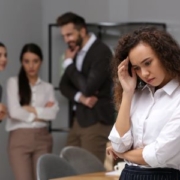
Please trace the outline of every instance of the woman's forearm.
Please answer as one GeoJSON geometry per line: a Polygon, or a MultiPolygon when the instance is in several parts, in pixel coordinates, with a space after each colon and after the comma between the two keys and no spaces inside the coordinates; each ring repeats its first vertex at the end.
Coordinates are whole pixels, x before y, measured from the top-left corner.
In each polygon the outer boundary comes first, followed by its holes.
{"type": "Polygon", "coordinates": [[[149,165],[144,161],[143,154],[143,149],[136,149],[127,151],[123,153],[119,153],[115,151],[112,147],[113,146],[109,146],[106,150],[107,154],[110,155],[110,153],[113,157],[115,159],[119,158],[124,159],[133,163],[141,165],[149,165]]]}
{"type": "Polygon", "coordinates": [[[134,95],[128,94],[123,93],[121,105],[119,110],[115,125],[116,129],[121,137],[129,130],[131,125],[130,120],[130,112],[132,97],[134,95]]]}
{"type": "Polygon", "coordinates": [[[32,106],[28,105],[29,106],[23,106],[24,109],[30,113],[34,113],[36,117],[37,115],[36,109],[32,106]]]}
{"type": "Polygon", "coordinates": [[[131,150],[124,153],[120,154],[121,158],[122,158],[131,162],[141,165],[149,165],[144,161],[142,153],[143,151],[143,149],[133,149],[135,150],[131,150]]]}

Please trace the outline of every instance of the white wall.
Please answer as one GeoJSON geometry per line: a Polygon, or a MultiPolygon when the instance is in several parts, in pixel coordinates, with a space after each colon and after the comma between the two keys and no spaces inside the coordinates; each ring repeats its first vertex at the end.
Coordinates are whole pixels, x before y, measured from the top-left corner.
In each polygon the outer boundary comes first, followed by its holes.
{"type": "MultiPolygon", "coordinates": [[[[40,45],[42,44],[42,38],[41,34],[42,22],[41,20],[42,16],[41,1],[33,0],[1,0],[0,3],[0,41],[4,42],[8,49],[8,53],[9,63],[5,72],[1,72],[0,77],[0,84],[4,85],[4,90],[3,101],[5,101],[5,82],[7,78],[18,73],[19,67],[19,57],[20,51],[23,45],[28,42],[34,42],[40,45]]],[[[8,162],[7,153],[7,148],[8,134],[5,130],[5,122],[2,122],[0,126],[0,179],[5,180],[13,180],[12,173],[8,162]]]]}

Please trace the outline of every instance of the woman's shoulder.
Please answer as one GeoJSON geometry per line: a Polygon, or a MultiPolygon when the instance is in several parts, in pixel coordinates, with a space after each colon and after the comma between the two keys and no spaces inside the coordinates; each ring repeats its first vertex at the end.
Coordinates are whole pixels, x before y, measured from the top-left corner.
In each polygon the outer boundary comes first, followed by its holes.
{"type": "Polygon", "coordinates": [[[16,76],[12,76],[14,77],[11,77],[8,79],[6,83],[6,87],[11,89],[12,88],[16,88],[18,84],[17,82],[18,78],[16,76]]]}
{"type": "Polygon", "coordinates": [[[41,81],[44,87],[45,86],[47,87],[45,88],[49,88],[52,89],[53,87],[54,86],[50,83],[41,79],[41,81]]]}
{"type": "Polygon", "coordinates": [[[13,82],[11,83],[16,82],[17,82],[18,78],[17,76],[13,76],[9,78],[8,79],[7,81],[8,83],[13,82]]]}

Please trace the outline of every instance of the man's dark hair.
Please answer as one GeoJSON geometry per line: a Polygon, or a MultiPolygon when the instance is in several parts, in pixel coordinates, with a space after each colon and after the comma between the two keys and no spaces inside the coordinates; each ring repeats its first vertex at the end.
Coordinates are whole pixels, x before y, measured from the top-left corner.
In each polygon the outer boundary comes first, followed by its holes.
{"type": "Polygon", "coordinates": [[[68,12],[63,14],[57,18],[57,22],[58,26],[61,26],[59,27],[66,25],[70,23],[73,23],[74,24],[76,29],[79,30],[82,28],[85,28],[87,32],[87,26],[84,18],[76,14],[71,12],[68,12]]]}

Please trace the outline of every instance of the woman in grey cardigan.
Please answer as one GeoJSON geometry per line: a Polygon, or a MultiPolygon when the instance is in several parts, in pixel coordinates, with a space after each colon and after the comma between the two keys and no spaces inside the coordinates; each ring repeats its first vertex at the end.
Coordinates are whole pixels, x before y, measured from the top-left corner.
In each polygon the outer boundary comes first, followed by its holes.
{"type": "MultiPolygon", "coordinates": [[[[7,62],[7,51],[6,46],[2,43],[0,41],[0,71],[4,70],[6,66],[7,62]]],[[[2,119],[4,119],[7,113],[7,112],[6,108],[4,104],[0,103],[0,121],[1,123],[2,119]]],[[[2,87],[0,84],[0,101],[1,103],[2,93],[2,87]]]]}

